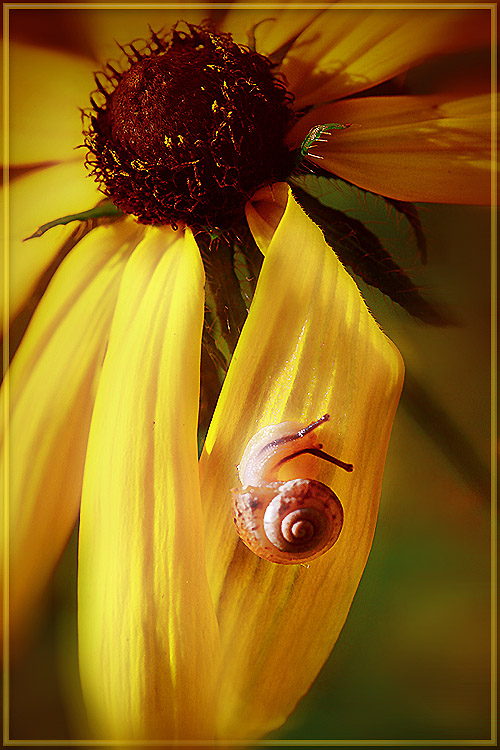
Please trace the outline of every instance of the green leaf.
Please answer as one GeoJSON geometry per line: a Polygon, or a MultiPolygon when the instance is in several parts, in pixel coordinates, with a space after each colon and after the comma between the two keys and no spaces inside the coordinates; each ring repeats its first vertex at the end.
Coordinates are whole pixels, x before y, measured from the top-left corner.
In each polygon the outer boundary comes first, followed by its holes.
{"type": "MultiPolygon", "coordinates": [[[[222,354],[227,367],[239,337],[240,332],[247,315],[248,308],[243,296],[240,280],[235,270],[235,250],[233,237],[220,234],[216,235],[205,230],[200,230],[194,235],[200,250],[206,273],[206,304],[207,308],[206,323],[206,332],[212,339],[218,352],[222,354]]],[[[220,360],[216,362],[214,358],[215,351],[212,347],[208,347],[208,352],[218,367],[220,367],[220,360]]]]}
{"type": "Polygon", "coordinates": [[[46,223],[41,226],[31,235],[25,238],[24,241],[31,239],[40,237],[50,229],[60,225],[65,225],[74,221],[88,221],[105,217],[116,217],[123,216],[123,212],[109,200],[101,203],[89,210],[57,218],[46,223]]]}
{"type": "Polygon", "coordinates": [[[247,315],[253,296],[263,258],[247,225],[243,225],[226,233],[202,229],[194,235],[200,249],[206,272],[205,299],[205,315],[202,339],[201,382],[198,440],[200,452],[203,444],[230,361],[242,327],[247,315]]]}
{"type": "MultiPolygon", "coordinates": [[[[307,177],[293,177],[290,182],[294,195],[308,215],[322,229],[326,240],[332,247],[344,265],[367,284],[380,290],[413,316],[431,325],[447,325],[452,322],[449,316],[437,306],[422,296],[409,276],[390,255],[378,235],[366,226],[369,221],[380,230],[380,197],[361,191],[361,197],[357,189],[335,178],[307,177]]],[[[412,213],[403,206],[397,206],[396,210],[405,216],[412,213]]]]}
{"type": "MultiPolygon", "coordinates": [[[[395,235],[398,243],[398,250],[402,247],[417,251],[425,263],[427,252],[427,243],[416,206],[411,203],[394,199],[364,190],[325,171],[316,164],[313,174],[294,175],[291,180],[308,193],[324,204],[333,207],[362,222],[376,235],[385,247],[395,235]]],[[[412,263],[416,253],[411,258],[412,263]]]]}
{"type": "Polygon", "coordinates": [[[389,198],[385,196],[381,196],[385,202],[393,207],[406,218],[413,230],[417,246],[423,263],[427,262],[427,243],[418,212],[414,204],[407,202],[389,198]]]}

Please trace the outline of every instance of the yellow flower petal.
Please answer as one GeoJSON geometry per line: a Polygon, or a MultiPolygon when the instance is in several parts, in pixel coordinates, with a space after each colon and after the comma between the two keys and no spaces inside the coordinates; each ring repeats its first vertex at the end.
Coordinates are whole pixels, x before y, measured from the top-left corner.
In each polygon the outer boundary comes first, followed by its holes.
{"type": "MultiPolygon", "coordinates": [[[[208,574],[220,625],[223,656],[218,718],[221,737],[259,736],[281,724],[313,681],[336,641],[349,610],[370,549],[375,528],[384,461],[392,423],[402,384],[402,359],[392,343],[384,336],[366,307],[355,284],[325,242],[322,234],[289,196],[285,211],[268,248],[251,309],[232,360],[202,454],[200,469],[206,528],[208,574]],[[332,487],[343,503],[345,519],[340,539],[329,552],[305,566],[281,566],[262,560],[249,551],[238,538],[231,519],[230,489],[239,485],[236,469],[248,441],[261,426],[291,419],[305,424],[327,412],[332,418],[321,428],[320,439],[328,452],[355,465],[350,474],[314,458],[310,474],[332,487]]],[[[275,211],[271,190],[254,208],[270,222],[275,211]]],[[[252,211],[247,211],[250,227],[255,226],[252,211]]]]}
{"type": "MultiPolygon", "coordinates": [[[[13,181],[9,188],[9,213],[10,217],[9,234],[9,314],[12,319],[24,305],[33,291],[39,278],[55,257],[77,225],[73,223],[68,225],[55,227],[41,237],[24,242],[25,238],[31,235],[42,224],[62,216],[89,209],[96,205],[103,197],[92,179],[85,179],[86,174],[82,161],[77,161],[54,166],[31,172],[13,181]]],[[[2,315],[5,303],[3,284],[0,294],[2,315]]]]}
{"type": "Polygon", "coordinates": [[[10,369],[10,423],[9,438],[10,460],[10,603],[11,631],[14,638],[18,635],[17,630],[52,573],[77,518],[87,439],[94,398],[95,378],[103,356],[122,269],[137,229],[134,224],[122,223],[113,227],[97,229],[82,240],[58,269],[40,303],[10,369]]]}
{"type": "Polygon", "coordinates": [[[119,60],[123,54],[118,45],[126,45],[132,42],[137,42],[140,50],[142,40],[148,40],[151,36],[150,28],[157,33],[163,30],[169,31],[172,26],[180,20],[184,20],[190,23],[197,24],[211,15],[209,7],[198,9],[169,8],[144,10],[139,8],[124,9],[117,4],[117,9],[89,9],[81,14],[81,26],[85,31],[96,60],[100,63],[109,60],[119,60]]]}
{"type": "Polygon", "coordinates": [[[283,64],[282,70],[296,98],[295,105],[298,110],[308,105],[331,101],[364,90],[395,76],[433,56],[490,43],[490,15],[488,11],[473,10],[413,9],[361,9],[355,10],[337,9],[333,6],[327,13],[318,17],[298,39],[283,64]]]}
{"type": "Polygon", "coordinates": [[[79,636],[81,679],[89,714],[99,736],[126,739],[210,738],[213,734],[217,626],[206,579],[201,522],[201,508],[197,461],[197,423],[201,337],[204,307],[202,262],[191,232],[182,235],[166,230],[150,230],[131,258],[124,275],[95,405],[89,440],[81,512],[79,567],[79,636]]]}
{"type": "Polygon", "coordinates": [[[83,142],[80,108],[90,106],[88,95],[95,89],[92,72],[95,65],[89,60],[57,51],[11,42],[10,51],[9,84],[10,104],[9,112],[10,158],[11,166],[66,160],[75,158],[74,148],[83,142]]]}
{"type": "Polygon", "coordinates": [[[315,8],[309,9],[291,10],[286,7],[287,3],[280,3],[284,7],[276,8],[270,6],[268,10],[262,7],[251,9],[241,9],[236,2],[225,15],[220,30],[231,33],[235,42],[244,45],[249,45],[249,32],[254,28],[256,51],[261,54],[270,55],[303,31],[311,22],[311,21],[325,11],[315,8]]]}
{"type": "Polygon", "coordinates": [[[260,191],[247,203],[246,208],[247,217],[251,218],[251,227],[253,236],[260,249],[264,252],[268,245],[283,214],[284,208],[287,202],[289,189],[287,183],[276,183],[265,191],[260,191]],[[271,190],[272,200],[269,200],[269,191],[271,190]],[[264,201],[260,200],[260,195],[264,195],[264,201]]]}
{"type": "Polygon", "coordinates": [[[333,132],[311,149],[312,159],[325,169],[365,189],[397,199],[420,202],[490,204],[492,163],[490,146],[491,120],[491,100],[489,94],[453,101],[447,101],[443,96],[411,97],[373,97],[348,100],[317,109],[301,126],[302,133],[314,119],[315,124],[327,122],[352,123],[351,128],[333,132]]]}

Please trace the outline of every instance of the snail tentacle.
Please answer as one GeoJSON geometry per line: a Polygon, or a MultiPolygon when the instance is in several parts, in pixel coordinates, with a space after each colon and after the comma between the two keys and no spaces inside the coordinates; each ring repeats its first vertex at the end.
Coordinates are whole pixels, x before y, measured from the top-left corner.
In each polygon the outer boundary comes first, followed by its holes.
{"type": "Polygon", "coordinates": [[[305,427],[289,422],[264,427],[249,441],[238,469],[243,487],[232,491],[233,517],[239,534],[245,544],[257,555],[271,562],[285,564],[296,564],[310,561],[323,554],[334,545],[340,534],[343,523],[343,508],[337,495],[327,486],[318,480],[303,478],[279,481],[277,475],[280,467],[297,456],[308,453],[328,461],[347,471],[353,471],[353,465],[340,460],[323,451],[313,432],[321,425],[330,419],[327,413],[305,427]]]}

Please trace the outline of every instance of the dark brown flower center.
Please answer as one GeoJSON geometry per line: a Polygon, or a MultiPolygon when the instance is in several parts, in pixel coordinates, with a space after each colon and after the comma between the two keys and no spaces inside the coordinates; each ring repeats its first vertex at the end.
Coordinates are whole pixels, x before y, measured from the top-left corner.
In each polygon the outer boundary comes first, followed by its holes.
{"type": "Polygon", "coordinates": [[[228,34],[215,34],[209,25],[195,26],[187,24],[183,32],[176,27],[165,37],[154,34],[145,48],[139,51],[132,45],[125,49],[129,66],[122,72],[107,64],[104,74],[95,76],[100,95],[92,99],[93,109],[87,116],[85,143],[90,152],[87,161],[102,188],[123,211],[135,215],[142,223],[199,225],[224,229],[243,219],[244,204],[259,187],[286,178],[293,168],[293,156],[284,143],[284,137],[293,123],[292,98],[281,81],[273,73],[272,64],[266,57],[234,43],[228,34]]]}

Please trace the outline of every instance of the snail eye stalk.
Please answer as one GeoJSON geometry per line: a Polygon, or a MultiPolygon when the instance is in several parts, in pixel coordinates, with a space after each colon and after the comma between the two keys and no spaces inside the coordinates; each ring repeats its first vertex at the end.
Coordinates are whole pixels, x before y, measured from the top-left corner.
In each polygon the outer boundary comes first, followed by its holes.
{"type": "Polygon", "coordinates": [[[279,467],[297,456],[308,453],[323,459],[349,472],[353,470],[353,465],[342,461],[323,451],[314,434],[315,430],[330,419],[326,414],[317,420],[304,427],[290,431],[296,425],[288,423],[264,427],[249,441],[238,470],[244,487],[232,490],[232,512],[237,531],[245,545],[258,556],[270,562],[282,564],[297,564],[311,561],[328,551],[337,541],[342,529],[344,514],[341,502],[337,496],[328,486],[314,479],[303,478],[284,481],[275,481],[279,467]],[[298,448],[299,440],[304,447],[298,448]]]}
{"type": "Polygon", "coordinates": [[[311,454],[335,465],[350,473],[354,468],[353,464],[344,462],[323,451],[320,447],[316,448],[306,448],[293,453],[280,460],[276,466],[278,467],[284,464],[290,460],[302,454],[311,454]]]}

